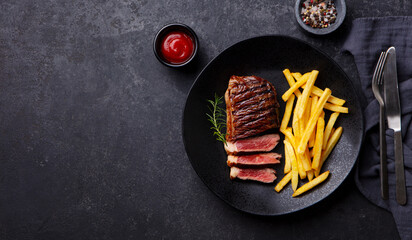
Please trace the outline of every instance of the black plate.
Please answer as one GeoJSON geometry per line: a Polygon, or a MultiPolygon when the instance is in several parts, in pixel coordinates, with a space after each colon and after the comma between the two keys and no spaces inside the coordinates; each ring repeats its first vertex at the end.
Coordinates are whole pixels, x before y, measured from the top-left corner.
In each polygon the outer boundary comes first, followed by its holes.
{"type": "MultiPolygon", "coordinates": [[[[301,210],[318,202],[333,192],[344,180],[350,172],[358,156],[363,136],[363,119],[359,102],[353,86],[344,71],[328,56],[304,42],[290,37],[282,36],[263,36],[242,41],[225,50],[208,64],[196,79],[188,95],[183,115],[183,138],[187,154],[195,171],[207,186],[218,196],[233,207],[246,212],[261,215],[281,215],[301,210]],[[215,93],[222,97],[226,89],[231,75],[256,75],[271,81],[277,90],[281,115],[283,115],[285,104],[280,97],[288,88],[288,84],[281,71],[286,68],[303,73],[316,69],[320,71],[316,84],[320,88],[330,87],[333,95],[348,100],[345,104],[349,109],[350,114],[341,114],[335,125],[343,127],[343,133],[341,138],[322,169],[327,169],[332,172],[328,180],[314,190],[297,198],[291,198],[292,190],[289,183],[281,193],[276,193],[273,189],[275,185],[283,176],[283,163],[275,166],[278,178],[273,184],[263,184],[251,181],[229,180],[229,168],[226,164],[227,157],[222,143],[215,140],[205,114],[208,110],[206,99],[212,99],[215,93]]],[[[274,150],[279,153],[284,154],[282,142],[274,150]]]]}

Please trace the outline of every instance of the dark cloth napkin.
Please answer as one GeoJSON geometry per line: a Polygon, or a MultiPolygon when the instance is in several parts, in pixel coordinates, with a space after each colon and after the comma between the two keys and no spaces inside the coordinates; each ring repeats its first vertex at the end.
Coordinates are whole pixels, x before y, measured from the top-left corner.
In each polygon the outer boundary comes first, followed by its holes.
{"type": "Polygon", "coordinates": [[[363,93],[367,102],[364,112],[366,133],[357,168],[355,178],[357,186],[364,196],[377,205],[392,212],[400,235],[402,239],[412,239],[412,126],[411,122],[412,118],[412,17],[384,17],[380,18],[366,18],[354,19],[351,30],[343,46],[343,51],[349,51],[353,56],[358,69],[363,93]],[[402,131],[404,160],[408,202],[405,206],[401,206],[396,202],[395,193],[395,179],[393,131],[388,129],[386,133],[388,168],[389,194],[389,200],[382,200],[380,190],[379,123],[379,105],[372,92],[371,83],[373,72],[381,51],[386,51],[390,46],[394,46],[396,50],[398,78],[402,113],[402,131]]]}

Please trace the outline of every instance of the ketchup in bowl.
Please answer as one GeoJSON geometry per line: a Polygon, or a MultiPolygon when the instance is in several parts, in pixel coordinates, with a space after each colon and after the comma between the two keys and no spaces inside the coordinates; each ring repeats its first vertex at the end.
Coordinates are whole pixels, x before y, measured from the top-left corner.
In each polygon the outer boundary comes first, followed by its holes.
{"type": "Polygon", "coordinates": [[[161,53],[165,60],[173,64],[179,64],[183,63],[189,59],[192,55],[194,51],[194,43],[191,37],[187,34],[181,31],[172,31],[165,36],[162,41],[161,46],[161,53]]]}
{"type": "Polygon", "coordinates": [[[187,65],[195,56],[197,52],[198,48],[198,40],[196,35],[194,31],[189,27],[183,24],[176,23],[164,26],[157,34],[154,41],[154,52],[158,60],[163,64],[170,67],[181,67],[187,65]]]}

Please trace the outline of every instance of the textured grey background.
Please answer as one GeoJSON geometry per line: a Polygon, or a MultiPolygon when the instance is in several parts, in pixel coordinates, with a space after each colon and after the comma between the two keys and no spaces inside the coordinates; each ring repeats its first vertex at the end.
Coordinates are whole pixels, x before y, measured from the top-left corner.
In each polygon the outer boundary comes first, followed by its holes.
{"type": "Polygon", "coordinates": [[[302,39],[322,49],[340,64],[357,86],[359,81],[353,59],[339,50],[354,17],[408,15],[412,14],[412,2],[407,0],[379,1],[353,0],[347,1],[347,19],[339,31],[331,36],[317,38],[301,33],[294,19],[293,1],[275,0],[245,1],[216,0],[210,1],[101,0],[81,1],[64,1],[2,0],[0,4],[0,239],[306,239],[399,239],[391,214],[369,203],[354,186],[353,173],[334,194],[314,207],[292,215],[280,217],[262,217],[246,214],[230,207],[211,193],[197,176],[187,159],[181,137],[181,117],[186,95],[195,78],[205,64],[231,44],[250,37],[268,34],[284,34],[302,39]],[[188,24],[197,32],[201,44],[198,61],[190,69],[175,70],[164,67],[155,58],[152,51],[152,40],[157,30],[170,21],[188,24]]]}

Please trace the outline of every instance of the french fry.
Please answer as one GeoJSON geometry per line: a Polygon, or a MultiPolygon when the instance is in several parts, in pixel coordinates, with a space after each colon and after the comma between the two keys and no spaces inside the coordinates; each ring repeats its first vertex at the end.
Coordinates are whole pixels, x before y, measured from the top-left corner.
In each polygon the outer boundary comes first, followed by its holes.
{"type": "Polygon", "coordinates": [[[289,127],[286,129],[281,131],[286,137],[288,141],[293,145],[291,146],[295,146],[296,145],[295,140],[295,138],[292,133],[292,129],[293,128],[289,127]]]}
{"type": "MultiPolygon", "coordinates": [[[[309,150],[307,147],[307,152],[306,150],[304,154],[297,154],[298,159],[300,159],[302,163],[303,170],[306,172],[311,170],[312,169],[311,164],[311,162],[309,154],[309,150]]],[[[304,175],[305,177],[307,176],[305,175],[304,175]]]]}
{"type": "MultiPolygon", "coordinates": [[[[300,124],[303,126],[300,126],[300,133],[303,133],[308,122],[310,117],[310,115],[311,105],[312,101],[310,97],[308,100],[308,105],[305,109],[304,114],[302,118],[301,120],[300,118],[300,124]]],[[[308,158],[309,160],[310,162],[310,158],[308,158]]],[[[307,171],[309,170],[304,169],[307,171]]]]}
{"type": "Polygon", "coordinates": [[[295,83],[282,95],[282,99],[286,102],[287,100],[290,96],[291,95],[304,84],[305,84],[308,79],[305,75],[301,77],[300,80],[295,83]]]}
{"type": "Polygon", "coordinates": [[[312,169],[313,169],[317,170],[319,167],[322,150],[322,146],[324,137],[324,127],[325,123],[324,118],[320,117],[318,118],[317,127],[315,144],[313,150],[314,154],[312,164],[312,169]]]}
{"type": "Polygon", "coordinates": [[[328,141],[330,138],[334,133],[336,129],[334,128],[332,128],[328,141]]]}
{"type": "MultiPolygon", "coordinates": [[[[283,73],[288,82],[290,87],[292,87],[295,83],[295,81],[289,69],[285,69],[284,71],[283,69],[283,73]]],[[[299,89],[298,89],[294,91],[294,93],[296,96],[297,97],[301,96],[301,93],[299,89]]]]}
{"type": "Polygon", "coordinates": [[[314,156],[314,149],[313,147],[310,151],[310,157],[313,158],[314,156]]]}
{"type": "Polygon", "coordinates": [[[302,74],[298,72],[294,72],[296,73],[291,73],[292,75],[296,80],[297,82],[302,76],[302,74]]]}
{"type": "Polygon", "coordinates": [[[280,131],[285,130],[287,127],[290,119],[293,106],[295,97],[294,95],[291,95],[288,100],[286,104],[285,111],[285,113],[284,113],[280,128],[280,131]]]}
{"type": "Polygon", "coordinates": [[[303,75],[301,73],[297,72],[295,73],[291,73],[294,78],[295,78],[296,82],[300,80],[302,77],[307,78],[309,78],[311,73],[312,72],[308,72],[303,75]]]}
{"type": "Polygon", "coordinates": [[[305,124],[303,118],[301,119],[297,118],[299,129],[298,133],[300,137],[303,132],[304,134],[305,128],[305,124]]]}
{"type": "Polygon", "coordinates": [[[296,114],[294,114],[294,118],[295,122],[292,123],[295,135],[294,136],[294,140],[295,138],[294,144],[291,144],[294,150],[297,163],[298,170],[299,176],[301,179],[305,179],[306,177],[306,173],[304,169],[301,157],[298,155],[296,151],[298,142],[300,141],[300,122],[298,118],[297,120],[296,114]]]}
{"type": "Polygon", "coordinates": [[[300,142],[297,151],[298,153],[302,154],[305,152],[306,146],[309,140],[310,136],[314,130],[317,120],[321,113],[323,109],[323,107],[326,102],[326,101],[331,94],[331,90],[328,88],[326,88],[319,100],[316,106],[314,114],[311,117],[305,129],[305,131],[302,135],[300,139],[300,142]]]}
{"type": "MultiPolygon", "coordinates": [[[[346,101],[342,99],[335,97],[331,95],[328,99],[327,101],[329,102],[337,105],[340,106],[344,105],[344,104],[346,101]]],[[[312,91],[313,94],[319,97],[321,97],[323,93],[323,90],[315,86],[313,86],[312,91]]],[[[304,89],[306,86],[304,85],[300,86],[304,89]]]]}
{"type": "Polygon", "coordinates": [[[292,170],[291,169],[292,175],[291,181],[292,183],[292,188],[294,192],[297,188],[299,175],[298,172],[298,166],[296,158],[292,145],[286,140],[285,139],[284,143],[287,149],[288,153],[290,157],[292,170]]]}
{"type": "Polygon", "coordinates": [[[302,156],[300,156],[296,154],[295,156],[296,156],[298,167],[298,171],[300,179],[302,179],[302,180],[306,178],[306,172],[303,166],[303,161],[302,156]]]}
{"type": "Polygon", "coordinates": [[[319,71],[315,70],[313,70],[309,78],[306,83],[306,86],[300,98],[302,99],[296,107],[298,110],[298,117],[299,119],[303,118],[304,113],[306,108],[308,104],[308,100],[313,87],[319,73],[319,71]]]}
{"type": "Polygon", "coordinates": [[[307,124],[307,123],[309,120],[311,113],[312,98],[309,98],[308,101],[308,105],[305,109],[303,117],[303,121],[305,128],[307,124]]]}
{"type": "Polygon", "coordinates": [[[305,152],[305,157],[307,160],[307,166],[308,164],[307,169],[309,169],[305,171],[310,171],[312,169],[311,166],[312,165],[311,160],[309,149],[309,148],[308,146],[305,152]]]}
{"type": "Polygon", "coordinates": [[[281,181],[279,181],[277,185],[276,185],[274,189],[276,190],[274,191],[280,192],[289,181],[290,183],[292,176],[292,172],[290,172],[284,176],[281,181]]]}
{"type": "MultiPolygon", "coordinates": [[[[304,131],[308,120],[306,120],[306,109],[305,111],[304,116],[302,118],[296,117],[298,122],[300,123],[298,125],[299,127],[298,135],[300,136],[304,131]]],[[[299,109],[296,107],[295,106],[294,116],[295,118],[295,115],[299,109]]],[[[299,102],[303,101],[302,100],[301,96],[299,99],[299,102]]],[[[298,101],[296,105],[296,106],[298,105],[298,101]]],[[[307,109],[309,108],[305,108],[307,109]]]]}
{"type": "Polygon", "coordinates": [[[292,125],[293,133],[295,137],[295,142],[298,143],[299,143],[300,139],[300,132],[299,121],[295,121],[291,123],[293,124],[292,125]]]}
{"type": "Polygon", "coordinates": [[[287,147],[285,144],[285,161],[284,172],[285,174],[291,171],[291,161],[288,150],[287,151],[287,147]]]}
{"type": "Polygon", "coordinates": [[[314,95],[315,96],[311,96],[312,100],[311,109],[311,116],[314,112],[316,107],[316,105],[319,99],[319,97],[314,95]]]}
{"type": "MultiPolygon", "coordinates": [[[[300,139],[300,127],[299,120],[296,113],[296,106],[293,112],[292,123],[292,127],[295,138],[295,139],[298,138],[300,139]]],[[[298,104],[300,98],[298,98],[297,101],[298,104]]],[[[298,140],[297,143],[299,142],[298,140]]]]}
{"type": "Polygon", "coordinates": [[[344,128],[340,127],[338,128],[337,128],[331,137],[327,144],[327,146],[326,150],[322,152],[321,159],[318,169],[316,169],[315,174],[316,178],[318,176],[323,165],[327,158],[328,157],[335,146],[340,138],[342,134],[343,129],[344,128]]]}
{"type": "Polygon", "coordinates": [[[292,197],[296,197],[313,188],[318,185],[324,181],[328,178],[330,172],[328,171],[326,171],[311,181],[310,181],[302,186],[293,193],[292,197]]]}
{"type": "MultiPolygon", "coordinates": [[[[313,148],[315,141],[315,133],[317,132],[313,131],[309,139],[308,146],[311,148],[313,148]]],[[[316,126],[315,127],[316,129],[316,126]]]]}
{"type": "MultiPolygon", "coordinates": [[[[311,114],[312,115],[315,109],[318,99],[318,98],[319,97],[315,96],[310,99],[312,99],[311,110],[310,112],[311,114]]],[[[309,140],[309,147],[313,147],[315,142],[315,131],[313,131],[309,140]]],[[[310,116],[309,117],[310,119],[310,116]]],[[[308,120],[309,122],[309,119],[308,120]]]]}
{"type": "Polygon", "coordinates": [[[309,78],[309,77],[311,73],[312,72],[308,72],[304,74],[301,78],[309,78]]]}
{"type": "Polygon", "coordinates": [[[339,113],[332,113],[329,119],[325,129],[324,132],[324,136],[322,148],[324,151],[326,148],[327,142],[329,139],[330,134],[333,127],[339,115],[339,113]]]}
{"type": "Polygon", "coordinates": [[[307,177],[309,181],[313,181],[312,180],[314,176],[314,174],[313,170],[309,170],[311,171],[307,171],[307,177]]]}
{"type": "Polygon", "coordinates": [[[334,112],[347,113],[348,113],[348,108],[346,107],[341,106],[334,104],[329,103],[325,103],[325,104],[324,108],[334,112]]]}

